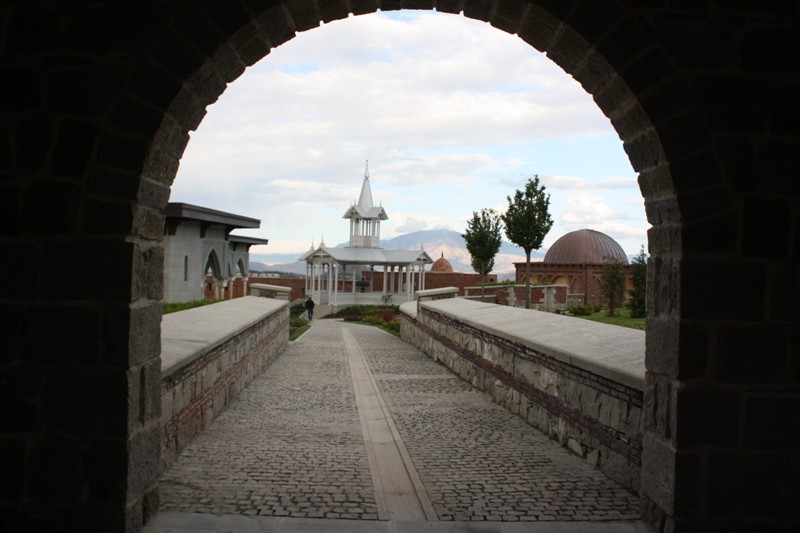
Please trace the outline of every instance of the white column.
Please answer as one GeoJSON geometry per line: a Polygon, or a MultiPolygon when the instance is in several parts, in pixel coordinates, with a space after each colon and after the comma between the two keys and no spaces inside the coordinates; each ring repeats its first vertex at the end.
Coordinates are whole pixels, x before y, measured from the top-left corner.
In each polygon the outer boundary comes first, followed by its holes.
{"type": "Polygon", "coordinates": [[[328,297],[328,303],[331,304],[332,290],[332,282],[333,280],[332,263],[328,263],[328,273],[326,282],[327,288],[326,286],[328,297]]]}
{"type": "Polygon", "coordinates": [[[319,303],[321,295],[321,276],[322,271],[321,264],[315,261],[315,279],[316,293],[315,300],[319,303]]]}
{"type": "Polygon", "coordinates": [[[397,290],[398,294],[402,294],[406,290],[405,283],[405,266],[401,264],[398,268],[398,286],[397,290]]]}
{"type": "Polygon", "coordinates": [[[334,293],[333,300],[333,305],[336,306],[338,301],[338,264],[334,264],[334,287],[333,289],[334,293]]]}
{"type": "Polygon", "coordinates": [[[411,294],[413,282],[413,277],[412,264],[408,264],[406,267],[406,277],[407,281],[406,290],[406,295],[407,299],[410,294],[411,294]]]}
{"type": "Polygon", "coordinates": [[[386,294],[387,290],[387,272],[386,267],[384,264],[383,271],[383,272],[382,294],[386,294]]]}

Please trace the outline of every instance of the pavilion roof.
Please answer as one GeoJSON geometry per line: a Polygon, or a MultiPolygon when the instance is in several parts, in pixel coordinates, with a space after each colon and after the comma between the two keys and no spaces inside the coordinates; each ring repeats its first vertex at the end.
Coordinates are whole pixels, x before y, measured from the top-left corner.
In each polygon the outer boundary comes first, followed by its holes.
{"type": "Polygon", "coordinates": [[[331,259],[341,264],[356,264],[365,265],[369,264],[380,265],[404,265],[420,261],[426,264],[434,262],[424,249],[416,250],[387,250],[380,248],[359,248],[355,247],[331,248],[322,245],[314,249],[310,250],[298,259],[302,261],[310,261],[315,257],[323,259],[331,259]]]}

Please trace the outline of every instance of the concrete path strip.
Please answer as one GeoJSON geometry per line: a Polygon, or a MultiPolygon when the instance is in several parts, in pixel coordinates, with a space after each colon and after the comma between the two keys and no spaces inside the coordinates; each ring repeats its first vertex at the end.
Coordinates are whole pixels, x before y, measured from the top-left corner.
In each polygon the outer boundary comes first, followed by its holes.
{"type": "Polygon", "coordinates": [[[342,328],[342,335],[350,366],[358,410],[376,496],[379,519],[399,522],[426,521],[436,521],[437,517],[433,507],[396,427],[386,404],[376,384],[363,352],[349,328],[342,328]]]}

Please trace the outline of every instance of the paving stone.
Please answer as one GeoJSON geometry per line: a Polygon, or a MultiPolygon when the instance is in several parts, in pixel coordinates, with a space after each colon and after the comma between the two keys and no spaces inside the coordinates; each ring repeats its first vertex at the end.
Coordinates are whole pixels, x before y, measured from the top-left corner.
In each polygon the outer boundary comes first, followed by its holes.
{"type": "Polygon", "coordinates": [[[348,328],[363,350],[378,387],[440,521],[519,521],[638,520],[638,498],[521,420],[402,340],[375,328],[321,319],[241,394],[240,399],[226,411],[178,457],[172,468],[163,474],[160,485],[162,511],[361,520],[378,520],[377,506],[341,328],[348,328]]]}

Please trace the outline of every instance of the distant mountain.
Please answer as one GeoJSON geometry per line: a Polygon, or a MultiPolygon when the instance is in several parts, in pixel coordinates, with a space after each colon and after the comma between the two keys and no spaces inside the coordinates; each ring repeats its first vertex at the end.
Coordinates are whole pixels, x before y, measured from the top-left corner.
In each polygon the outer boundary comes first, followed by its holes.
{"type": "MultiPolygon", "coordinates": [[[[253,261],[254,255],[263,257],[266,254],[251,254],[251,260],[249,264],[249,268],[251,272],[281,272],[305,275],[306,273],[306,263],[297,261],[284,263],[267,264],[263,262],[253,261]]],[[[299,257],[302,253],[292,254],[293,258],[299,257]]]]}
{"type": "MultiPolygon", "coordinates": [[[[470,256],[466,248],[466,244],[460,233],[452,230],[439,229],[413,232],[390,239],[381,241],[381,246],[386,249],[418,249],[422,246],[434,261],[443,255],[451,264],[455,272],[473,273],[470,256]]],[[[524,253],[522,249],[504,241],[495,259],[494,273],[500,276],[513,274],[515,270],[512,262],[525,261],[524,253]]],[[[531,258],[543,257],[546,250],[533,253],[531,258]]]]}
{"type": "MultiPolygon", "coordinates": [[[[414,232],[380,241],[381,247],[388,250],[399,249],[418,249],[422,246],[434,261],[443,255],[449,261],[456,272],[472,273],[470,256],[466,249],[466,244],[460,233],[452,230],[440,229],[414,232]]],[[[294,254],[251,254],[250,271],[275,271],[306,274],[306,264],[295,260],[306,251],[301,251],[294,254]]],[[[495,259],[495,267],[493,271],[502,280],[514,275],[514,262],[524,262],[524,250],[504,241],[495,259]]],[[[541,260],[547,249],[542,249],[532,254],[532,261],[541,260]]],[[[349,243],[339,243],[336,248],[346,247],[349,243]]]]}

